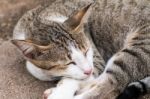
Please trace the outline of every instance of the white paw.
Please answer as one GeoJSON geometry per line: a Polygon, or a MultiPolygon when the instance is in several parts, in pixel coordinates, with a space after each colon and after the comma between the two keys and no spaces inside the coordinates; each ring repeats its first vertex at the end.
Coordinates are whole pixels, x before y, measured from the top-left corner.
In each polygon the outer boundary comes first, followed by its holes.
{"type": "Polygon", "coordinates": [[[49,91],[45,92],[46,94],[45,93],[46,98],[43,99],[73,99],[73,95],[71,94],[67,94],[69,93],[63,90],[59,90],[56,88],[55,88],[51,91],[47,90],[49,91]],[[60,93],[60,91],[61,91],[61,92],[60,93]]]}
{"type": "Polygon", "coordinates": [[[83,95],[78,95],[73,98],[75,99],[83,99],[83,95]]]}
{"type": "Polygon", "coordinates": [[[52,94],[53,88],[45,90],[43,95],[43,99],[48,99],[48,97],[52,94]]]}

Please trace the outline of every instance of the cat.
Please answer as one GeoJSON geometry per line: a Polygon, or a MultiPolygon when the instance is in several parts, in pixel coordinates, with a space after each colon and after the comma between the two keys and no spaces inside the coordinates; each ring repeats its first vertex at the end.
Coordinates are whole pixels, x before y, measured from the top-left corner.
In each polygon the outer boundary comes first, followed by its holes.
{"type": "MultiPolygon", "coordinates": [[[[75,93],[78,87],[82,87],[85,84],[90,82],[102,72],[104,68],[104,62],[101,58],[94,44],[91,44],[89,39],[87,39],[86,35],[84,32],[83,28],[84,24],[84,20],[87,13],[87,10],[89,10],[91,3],[90,5],[83,8],[69,17],[62,15],[64,14],[58,13],[54,13],[54,8],[52,9],[51,10],[51,6],[46,7],[42,6],[38,6],[38,7],[26,13],[18,22],[14,29],[13,36],[13,40],[10,41],[20,50],[27,61],[26,64],[27,70],[35,77],[40,80],[45,81],[59,80],[62,79],[58,84],[56,89],[55,92],[53,90],[53,94],[55,93],[59,94],[59,90],[65,89],[67,90],[63,93],[67,93],[66,97],[63,95],[62,97],[66,98],[67,97],[71,97],[70,94],[75,93]],[[93,49],[95,53],[96,52],[97,52],[94,56],[95,64],[93,65],[93,49]],[[66,82],[68,86],[68,82],[72,82],[73,83],[69,83],[71,87],[66,86],[66,82]],[[45,13],[45,10],[51,11],[49,13],[45,13]],[[48,14],[51,13],[51,16],[47,16],[44,14],[48,14]],[[70,92],[73,86],[76,88],[70,92]],[[83,80],[83,82],[79,81],[77,80],[83,80]],[[95,59],[96,58],[98,58],[98,60],[95,59]]],[[[70,10],[70,14],[73,9],[75,10],[77,9],[72,6],[70,10]]],[[[69,9],[66,9],[66,12],[69,12],[69,9]]],[[[56,6],[55,10],[59,10],[56,6]]],[[[57,96],[59,95],[54,95],[53,98],[57,96]]],[[[46,96],[47,98],[46,94],[44,94],[44,98],[46,96]]],[[[56,3],[60,3],[58,2],[56,1],[56,3]]]]}
{"type": "MultiPolygon", "coordinates": [[[[149,16],[150,12],[150,4],[148,0],[141,1],[131,0],[98,0],[94,2],[96,3],[92,6],[92,10],[90,15],[86,15],[82,18],[88,22],[85,25],[85,27],[80,27],[78,23],[83,21],[82,19],[79,21],[75,21],[78,26],[72,23],[74,19],[80,19],[79,16],[83,14],[79,14],[78,18],[69,17],[70,21],[66,21],[73,11],[77,6],[77,5],[81,6],[86,3],[81,3],[82,1],[87,3],[89,1],[79,0],[81,1],[75,0],[57,0],[51,6],[44,8],[43,12],[39,10],[34,11],[38,13],[32,15],[38,15],[39,15],[39,19],[35,18],[32,16],[33,19],[38,28],[33,27],[33,23],[24,25],[26,19],[20,23],[16,26],[15,31],[17,31],[16,35],[18,35],[22,32],[34,31],[34,33],[44,30],[39,27],[44,26],[52,23],[50,22],[53,20],[64,23],[68,22],[67,25],[74,26],[70,28],[78,28],[74,30],[80,31],[80,29],[86,30],[86,34],[90,35],[90,38],[93,38],[89,44],[88,38],[87,41],[84,33],[78,35],[76,42],[80,39],[82,42],[77,44],[85,47],[85,44],[89,45],[93,41],[97,49],[100,54],[100,61],[104,61],[97,66],[102,67],[104,66],[100,64],[106,63],[106,67],[102,74],[98,78],[92,82],[86,91],[74,97],[76,99],[115,99],[126,87],[129,83],[138,80],[142,79],[149,75],[149,66],[148,68],[149,60],[149,45],[148,47],[149,42],[150,22],[149,16]],[[42,23],[38,24],[38,20],[42,23]],[[59,20],[63,18],[65,20],[59,20]],[[40,12],[40,16],[38,12],[38,11],[40,12]],[[55,18],[53,15],[55,13],[55,18]]],[[[47,35],[42,36],[44,39],[40,38],[40,43],[43,45],[47,45],[47,35]]],[[[33,52],[35,53],[27,55],[29,58],[37,56],[41,54],[41,52],[36,53],[36,55],[34,50],[33,52]]],[[[36,40],[29,40],[28,43],[32,41],[37,44],[39,43],[39,38],[35,36],[36,40]]],[[[42,66],[41,64],[37,66],[40,68],[49,68],[49,66],[42,66]]],[[[59,70],[55,72],[57,76],[67,76],[62,74],[58,75],[59,70]]],[[[43,29],[47,31],[47,30],[52,31],[50,27],[43,29]]],[[[28,42],[17,41],[15,42],[22,42],[24,45],[28,42]]],[[[81,52],[84,52],[86,48],[84,50],[80,47],[81,52]]],[[[34,49],[32,45],[27,47],[34,49]]],[[[16,45],[20,48],[17,43],[13,43],[16,45]]],[[[54,55],[58,57],[58,54],[54,55]]],[[[29,13],[25,16],[30,15],[29,13]]],[[[76,78],[75,76],[71,78],[76,78]]],[[[57,39],[58,41],[61,39],[57,39]]],[[[61,43],[63,42],[58,42],[61,43]]]]}

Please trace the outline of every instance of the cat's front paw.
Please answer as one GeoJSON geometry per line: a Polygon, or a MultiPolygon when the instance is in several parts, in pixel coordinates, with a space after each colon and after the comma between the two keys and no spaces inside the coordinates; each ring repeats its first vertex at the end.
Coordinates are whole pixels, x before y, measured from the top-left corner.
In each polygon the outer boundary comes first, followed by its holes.
{"type": "Polygon", "coordinates": [[[52,94],[53,88],[52,88],[45,90],[43,94],[43,99],[48,99],[48,97],[52,94]]]}
{"type": "Polygon", "coordinates": [[[84,99],[84,94],[80,94],[82,95],[77,95],[73,98],[76,99],[84,99]]]}

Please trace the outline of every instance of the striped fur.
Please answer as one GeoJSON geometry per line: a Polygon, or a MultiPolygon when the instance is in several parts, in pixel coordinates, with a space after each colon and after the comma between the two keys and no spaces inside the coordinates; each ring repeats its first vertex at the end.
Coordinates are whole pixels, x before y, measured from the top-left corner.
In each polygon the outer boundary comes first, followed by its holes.
{"type": "Polygon", "coordinates": [[[150,18],[148,17],[150,14],[150,2],[147,0],[142,1],[142,2],[135,0],[97,0],[94,6],[93,5],[93,10],[89,20],[89,24],[88,27],[95,44],[97,47],[103,58],[107,63],[106,67],[104,71],[100,76],[97,81],[97,83],[92,89],[85,92],[81,94],[79,99],[114,99],[118,96],[120,92],[124,92],[123,91],[130,82],[136,81],[142,79],[150,74],[149,64],[150,62],[150,45],[149,47],[150,41],[150,18]]]}
{"type": "Polygon", "coordinates": [[[148,78],[145,78],[142,80],[135,82],[132,83],[127,86],[127,88],[125,88],[124,92],[123,92],[116,98],[119,99],[137,99],[141,96],[146,95],[144,94],[149,94],[150,92],[150,77],[146,77],[148,78]]]}

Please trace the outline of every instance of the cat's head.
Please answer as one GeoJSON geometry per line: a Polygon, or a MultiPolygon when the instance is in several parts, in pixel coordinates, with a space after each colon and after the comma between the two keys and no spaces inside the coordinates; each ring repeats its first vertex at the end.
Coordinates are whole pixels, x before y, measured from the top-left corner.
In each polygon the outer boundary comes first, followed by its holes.
{"type": "Polygon", "coordinates": [[[56,77],[58,76],[62,76],[69,77],[77,79],[84,79],[88,77],[89,77],[93,70],[93,51],[89,41],[85,35],[84,30],[84,26],[85,18],[87,21],[88,17],[88,11],[91,5],[91,4],[79,10],[71,16],[64,21],[65,22],[53,22],[53,24],[55,23],[55,26],[52,26],[45,30],[47,31],[43,31],[43,35],[46,32],[50,32],[49,35],[44,37],[49,39],[49,43],[46,45],[39,44],[32,40],[12,40],[12,43],[18,47],[22,52],[26,59],[39,68],[45,72],[46,70],[47,75],[52,75],[56,77]]]}

